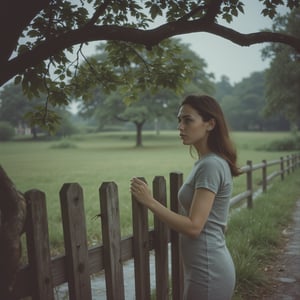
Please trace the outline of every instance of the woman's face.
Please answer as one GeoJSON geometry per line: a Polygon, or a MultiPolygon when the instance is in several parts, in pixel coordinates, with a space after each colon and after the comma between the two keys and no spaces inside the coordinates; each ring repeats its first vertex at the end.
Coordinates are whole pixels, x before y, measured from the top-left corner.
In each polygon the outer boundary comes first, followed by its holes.
{"type": "Polygon", "coordinates": [[[180,107],[178,114],[178,128],[183,144],[188,145],[193,145],[199,150],[207,145],[207,139],[209,131],[212,129],[212,125],[210,121],[205,122],[202,117],[198,113],[198,112],[189,105],[185,104],[180,107]]]}

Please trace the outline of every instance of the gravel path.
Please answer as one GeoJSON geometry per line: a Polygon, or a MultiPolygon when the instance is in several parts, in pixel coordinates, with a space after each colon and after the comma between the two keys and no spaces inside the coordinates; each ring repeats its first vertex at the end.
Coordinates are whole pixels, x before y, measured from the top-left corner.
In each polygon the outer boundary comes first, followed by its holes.
{"type": "Polygon", "coordinates": [[[283,231],[283,236],[286,241],[285,245],[280,254],[275,264],[265,271],[269,273],[269,277],[271,281],[271,291],[261,297],[260,299],[265,300],[300,300],[300,198],[296,203],[295,209],[293,215],[293,221],[291,225],[283,231]]]}

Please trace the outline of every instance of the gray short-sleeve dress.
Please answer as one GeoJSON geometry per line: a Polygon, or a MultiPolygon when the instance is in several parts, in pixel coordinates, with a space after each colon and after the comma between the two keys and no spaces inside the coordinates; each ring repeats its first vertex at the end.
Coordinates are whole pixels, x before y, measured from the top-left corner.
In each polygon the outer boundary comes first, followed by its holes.
{"type": "Polygon", "coordinates": [[[182,234],[180,236],[180,244],[182,253],[184,269],[184,300],[228,300],[232,298],[235,284],[235,268],[230,254],[226,246],[224,234],[224,229],[227,222],[230,200],[232,192],[232,178],[229,167],[226,161],[216,154],[210,153],[197,161],[188,177],[179,191],[178,196],[184,214],[188,216],[195,189],[204,188],[215,193],[214,203],[205,226],[197,238],[191,238],[182,234]]]}

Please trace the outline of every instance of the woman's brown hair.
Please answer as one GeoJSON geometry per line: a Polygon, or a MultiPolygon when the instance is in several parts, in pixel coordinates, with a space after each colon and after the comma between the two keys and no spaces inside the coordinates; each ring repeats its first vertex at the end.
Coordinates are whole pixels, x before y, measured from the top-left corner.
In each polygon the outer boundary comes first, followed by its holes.
{"type": "Polygon", "coordinates": [[[215,121],[215,126],[208,136],[208,145],[212,152],[216,153],[226,160],[229,165],[231,172],[232,176],[237,176],[241,174],[241,172],[237,165],[237,154],[236,149],[229,135],[229,129],[222,110],[218,102],[213,98],[209,96],[205,95],[189,95],[182,101],[181,105],[185,104],[189,105],[198,112],[198,113],[203,119],[206,122],[212,119],[216,120],[215,121]]]}

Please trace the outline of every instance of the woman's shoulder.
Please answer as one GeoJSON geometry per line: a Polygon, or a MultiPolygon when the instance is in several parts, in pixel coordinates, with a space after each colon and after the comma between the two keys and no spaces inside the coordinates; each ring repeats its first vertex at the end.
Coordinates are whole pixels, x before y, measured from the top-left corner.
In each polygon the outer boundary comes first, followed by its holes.
{"type": "Polygon", "coordinates": [[[199,159],[196,163],[196,164],[203,165],[216,165],[214,166],[222,165],[227,162],[221,156],[215,153],[210,153],[206,155],[205,155],[199,159]]]}

